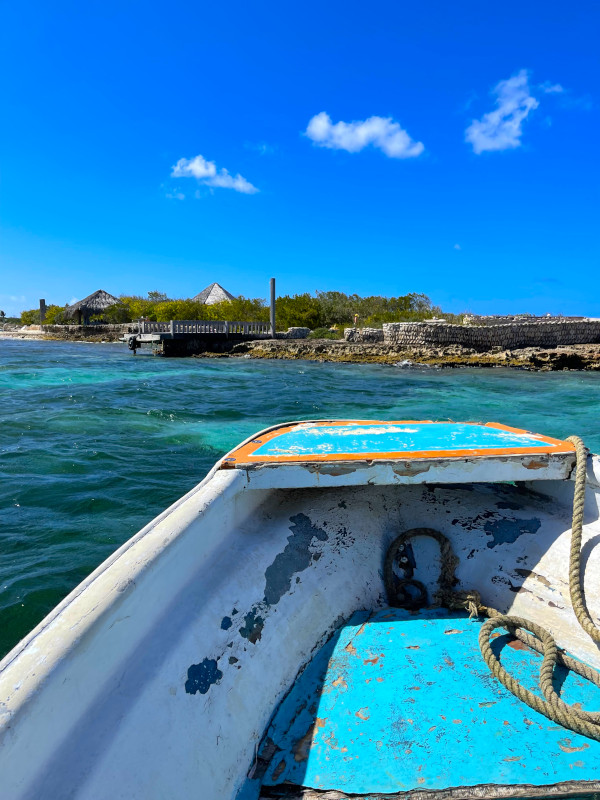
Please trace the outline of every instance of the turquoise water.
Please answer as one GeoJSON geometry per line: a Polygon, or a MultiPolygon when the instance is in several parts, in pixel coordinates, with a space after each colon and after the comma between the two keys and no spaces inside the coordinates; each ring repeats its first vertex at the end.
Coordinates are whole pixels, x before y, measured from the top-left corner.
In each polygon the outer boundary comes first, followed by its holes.
{"type": "Polygon", "coordinates": [[[377,366],[224,359],[160,359],[143,352],[134,358],[123,345],[13,341],[0,341],[0,619],[0,654],[5,653],[87,574],[149,520],[197,483],[222,454],[251,434],[275,422],[316,418],[434,419],[496,421],[561,438],[573,433],[582,435],[593,451],[600,452],[600,373],[534,373],[504,370],[424,370],[377,366]]]}

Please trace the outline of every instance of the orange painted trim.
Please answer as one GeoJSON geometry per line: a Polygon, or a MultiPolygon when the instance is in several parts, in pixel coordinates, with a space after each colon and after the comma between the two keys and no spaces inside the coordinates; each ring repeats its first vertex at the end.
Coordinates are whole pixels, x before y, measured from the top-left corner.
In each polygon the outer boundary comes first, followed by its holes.
{"type": "MultiPolygon", "coordinates": [[[[276,464],[339,461],[379,461],[417,459],[440,459],[474,457],[520,455],[518,456],[564,453],[574,453],[575,449],[572,443],[492,422],[484,423],[473,422],[461,424],[480,425],[518,434],[528,435],[540,441],[540,447],[523,447],[484,449],[383,452],[372,453],[273,455],[255,455],[256,448],[296,428],[303,423],[291,425],[283,425],[265,434],[259,439],[255,439],[233,451],[230,456],[222,460],[221,467],[233,467],[246,463],[272,463],[276,464]]],[[[351,424],[371,425],[376,424],[392,425],[423,424],[441,424],[430,420],[337,420],[329,422],[307,423],[319,427],[345,426],[351,424]]]]}

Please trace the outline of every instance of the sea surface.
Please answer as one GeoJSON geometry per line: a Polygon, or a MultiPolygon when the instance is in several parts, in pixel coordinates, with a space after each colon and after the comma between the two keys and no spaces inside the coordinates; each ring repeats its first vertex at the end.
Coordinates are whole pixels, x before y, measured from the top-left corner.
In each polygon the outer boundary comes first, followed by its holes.
{"type": "Polygon", "coordinates": [[[411,419],[496,421],[561,438],[579,433],[593,451],[600,452],[600,373],[540,373],[507,370],[441,369],[240,359],[162,359],[144,351],[133,357],[124,345],[8,340],[0,340],[0,655],[4,654],[78,583],[136,531],[201,480],[217,459],[240,441],[274,422],[320,418],[411,419]]]}

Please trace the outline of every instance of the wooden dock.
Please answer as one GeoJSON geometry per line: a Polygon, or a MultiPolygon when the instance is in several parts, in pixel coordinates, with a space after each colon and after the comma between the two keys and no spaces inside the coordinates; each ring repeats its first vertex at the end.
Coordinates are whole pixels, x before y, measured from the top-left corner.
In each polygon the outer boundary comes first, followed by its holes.
{"type": "Polygon", "coordinates": [[[226,349],[227,343],[274,338],[270,323],[213,320],[209,321],[197,320],[173,320],[166,322],[139,320],[135,322],[139,332],[126,335],[123,339],[134,353],[141,346],[147,344],[158,346],[164,355],[190,355],[207,350],[212,351],[226,349]]]}

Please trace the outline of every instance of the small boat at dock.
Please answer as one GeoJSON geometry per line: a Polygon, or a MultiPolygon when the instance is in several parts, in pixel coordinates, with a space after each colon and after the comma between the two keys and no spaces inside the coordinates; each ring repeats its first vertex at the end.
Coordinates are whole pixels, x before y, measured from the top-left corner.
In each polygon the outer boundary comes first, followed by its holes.
{"type": "Polygon", "coordinates": [[[278,424],[249,438],[221,459],[200,484],[152,521],[93,572],[0,663],[0,797],[4,800],[163,800],[347,800],[458,800],[462,798],[594,797],[600,790],[600,632],[600,558],[600,458],[588,455],[579,439],[561,440],[495,423],[361,420],[318,420],[278,424]]]}

